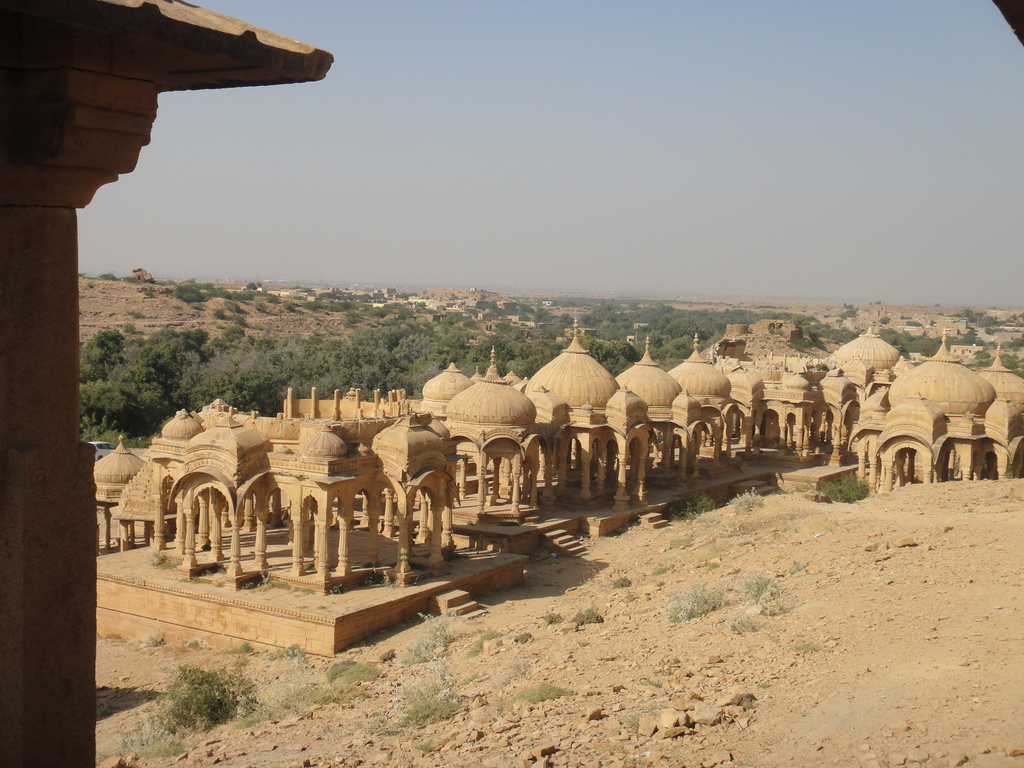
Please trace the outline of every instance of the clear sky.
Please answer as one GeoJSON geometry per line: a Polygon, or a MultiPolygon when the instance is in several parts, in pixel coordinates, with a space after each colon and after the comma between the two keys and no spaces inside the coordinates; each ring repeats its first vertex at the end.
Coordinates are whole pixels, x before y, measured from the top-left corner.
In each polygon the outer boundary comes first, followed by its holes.
{"type": "Polygon", "coordinates": [[[101,190],[81,216],[81,270],[92,274],[143,267],[158,275],[398,285],[636,293],[652,295],[790,297],[1024,306],[1024,49],[989,0],[273,0],[200,0],[200,5],[330,50],[337,60],[322,83],[163,94],[151,145],[143,149],[137,170],[101,190]]]}

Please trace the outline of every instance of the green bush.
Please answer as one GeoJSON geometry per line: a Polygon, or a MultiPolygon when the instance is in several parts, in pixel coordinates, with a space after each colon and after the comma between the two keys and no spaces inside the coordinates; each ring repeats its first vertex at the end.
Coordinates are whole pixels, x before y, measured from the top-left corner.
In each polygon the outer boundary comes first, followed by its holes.
{"type": "Polygon", "coordinates": [[[668,620],[673,623],[687,622],[706,615],[727,605],[725,588],[721,586],[711,586],[704,584],[696,584],[691,589],[677,591],[669,597],[666,604],[668,620]]]}
{"type": "Polygon", "coordinates": [[[426,675],[407,684],[404,690],[406,708],[400,721],[403,726],[422,725],[447,719],[461,708],[456,690],[456,681],[450,670],[440,661],[431,661],[426,666],[426,675]]]}
{"type": "Polygon", "coordinates": [[[849,473],[834,481],[821,484],[821,491],[831,498],[835,503],[852,503],[867,498],[870,493],[870,487],[868,483],[860,479],[853,473],[849,473]]]}
{"type": "Polygon", "coordinates": [[[566,696],[574,696],[576,692],[546,683],[541,683],[525,690],[513,697],[517,700],[523,700],[535,704],[554,699],[566,696]]]}
{"type": "Polygon", "coordinates": [[[367,663],[340,663],[331,667],[327,673],[327,680],[331,683],[338,682],[350,685],[359,682],[369,682],[375,680],[381,676],[382,672],[377,666],[367,663]]]}
{"type": "Polygon", "coordinates": [[[662,511],[662,516],[669,520],[692,520],[707,512],[711,511],[717,508],[715,501],[706,495],[702,495],[696,498],[678,500],[667,505],[662,511]]]}
{"type": "Polygon", "coordinates": [[[470,647],[466,655],[468,659],[479,655],[483,652],[483,646],[486,641],[502,637],[501,632],[492,631],[488,631],[478,637],[470,647]]]}
{"type": "Polygon", "coordinates": [[[751,489],[733,499],[732,504],[738,512],[748,512],[763,507],[765,502],[763,497],[751,489]]]}
{"type": "Polygon", "coordinates": [[[240,670],[215,669],[209,670],[189,665],[183,665],[177,669],[164,699],[164,711],[170,730],[174,732],[183,729],[207,730],[230,720],[239,714],[245,714],[257,707],[256,684],[240,670]]]}
{"type": "Polygon", "coordinates": [[[451,615],[430,616],[421,614],[423,624],[420,633],[415,637],[402,655],[401,659],[404,664],[417,664],[430,661],[444,654],[445,649],[458,635],[458,627],[459,623],[456,617],[451,615]]]}
{"type": "Polygon", "coordinates": [[[584,625],[591,624],[599,624],[604,622],[603,617],[597,612],[595,607],[591,606],[585,610],[577,613],[570,621],[575,624],[578,628],[584,625]]]}

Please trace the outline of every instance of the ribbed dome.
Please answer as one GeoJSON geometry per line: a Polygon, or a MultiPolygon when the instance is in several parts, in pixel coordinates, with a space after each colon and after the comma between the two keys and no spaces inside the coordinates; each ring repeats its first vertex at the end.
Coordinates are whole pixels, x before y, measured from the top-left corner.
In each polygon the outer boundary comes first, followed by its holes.
{"type": "Polygon", "coordinates": [[[740,368],[727,374],[732,386],[731,395],[737,390],[745,390],[749,391],[751,398],[759,398],[763,393],[764,387],[764,383],[762,379],[756,372],[740,368]]]}
{"type": "Polygon", "coordinates": [[[443,372],[432,378],[423,385],[423,399],[443,403],[447,403],[456,395],[472,386],[474,382],[460,371],[452,362],[443,372]]]}
{"type": "Polygon", "coordinates": [[[596,409],[602,409],[619,388],[619,384],[613,376],[585,350],[579,342],[578,336],[574,335],[570,345],[557,357],[539,370],[529,382],[526,388],[527,394],[539,391],[542,387],[559,396],[572,408],[580,408],[587,403],[596,409]]]}
{"type": "Polygon", "coordinates": [[[468,424],[495,426],[527,426],[533,424],[536,418],[536,408],[533,403],[527,396],[510,385],[498,375],[497,369],[493,362],[494,354],[492,349],[492,363],[484,377],[471,387],[452,398],[447,407],[447,417],[449,424],[457,422],[468,424]]]}
{"type": "Polygon", "coordinates": [[[996,396],[994,386],[976,373],[963,366],[959,359],[950,354],[944,337],[936,355],[912,370],[898,377],[889,390],[889,401],[895,409],[908,400],[921,399],[928,400],[938,407],[948,416],[959,416],[969,413],[979,416],[983,415],[996,396]]]}
{"type": "Polygon", "coordinates": [[[518,376],[511,370],[505,375],[504,380],[507,381],[510,385],[515,386],[521,383],[524,380],[518,376]]]}
{"type": "Polygon", "coordinates": [[[309,456],[320,458],[334,458],[344,455],[346,451],[346,445],[343,439],[331,430],[330,426],[324,422],[319,430],[308,437],[303,446],[303,453],[309,456]]]}
{"type": "Polygon", "coordinates": [[[187,448],[189,452],[210,448],[229,451],[240,457],[255,450],[261,450],[266,451],[269,447],[269,441],[257,431],[247,427],[238,422],[227,413],[219,413],[214,416],[211,426],[203,432],[193,437],[189,442],[187,448]]]}
{"type": "Polygon", "coordinates": [[[870,329],[859,337],[841,347],[833,353],[832,358],[838,365],[842,367],[855,360],[863,361],[876,370],[889,370],[900,360],[900,352],[896,348],[879,337],[870,329]]]}
{"type": "Polygon", "coordinates": [[[694,350],[688,359],[672,370],[668,372],[690,396],[699,399],[709,397],[729,397],[732,385],[728,377],[721,371],[709,363],[699,354],[699,339],[695,333],[693,344],[694,350]]]}
{"type": "Polygon", "coordinates": [[[1024,379],[1018,376],[1001,364],[1001,346],[996,351],[992,365],[988,368],[978,372],[980,376],[993,386],[998,399],[1007,400],[1020,405],[1024,405],[1024,379]]]}
{"type": "Polygon", "coordinates": [[[783,388],[787,389],[805,391],[809,390],[811,386],[810,382],[803,376],[798,373],[793,373],[785,378],[781,384],[783,388]]]}
{"type": "Polygon", "coordinates": [[[677,381],[655,363],[649,354],[649,337],[645,346],[645,354],[640,361],[619,375],[616,380],[621,388],[632,391],[646,402],[649,407],[671,407],[673,400],[681,393],[682,388],[677,381]]]}
{"type": "Polygon", "coordinates": [[[178,440],[189,440],[196,435],[203,431],[203,426],[192,417],[186,410],[183,409],[178,411],[174,417],[163,428],[161,433],[163,438],[178,440]]]}
{"type": "Polygon", "coordinates": [[[116,450],[94,463],[94,481],[100,485],[125,485],[145,466],[145,461],[132,453],[123,445],[123,436],[121,436],[116,450]]]}

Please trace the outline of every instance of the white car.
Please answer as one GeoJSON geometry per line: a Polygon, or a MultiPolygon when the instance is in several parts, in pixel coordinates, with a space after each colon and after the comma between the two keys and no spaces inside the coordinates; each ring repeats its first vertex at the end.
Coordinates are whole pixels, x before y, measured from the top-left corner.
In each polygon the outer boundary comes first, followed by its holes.
{"type": "Polygon", "coordinates": [[[117,446],[109,442],[97,441],[90,441],[89,444],[93,445],[96,451],[95,460],[98,461],[114,451],[117,446]]]}

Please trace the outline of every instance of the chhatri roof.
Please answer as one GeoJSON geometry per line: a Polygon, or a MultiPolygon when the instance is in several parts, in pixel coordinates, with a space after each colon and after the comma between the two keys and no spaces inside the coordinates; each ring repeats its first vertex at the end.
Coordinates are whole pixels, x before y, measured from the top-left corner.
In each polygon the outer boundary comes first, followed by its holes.
{"type": "Polygon", "coordinates": [[[1018,376],[1001,364],[1001,346],[998,347],[991,366],[978,372],[980,376],[992,385],[995,390],[997,398],[1024,405],[1024,379],[1018,376]]]}
{"type": "Polygon", "coordinates": [[[94,463],[94,481],[100,485],[124,485],[136,475],[145,465],[145,461],[128,450],[123,443],[124,436],[120,436],[116,450],[94,463]]]}
{"type": "Polygon", "coordinates": [[[680,384],[652,360],[649,349],[650,342],[648,337],[645,343],[644,358],[615,378],[620,387],[631,391],[644,400],[649,407],[671,407],[673,401],[682,391],[680,384]]]}
{"type": "Polygon", "coordinates": [[[832,359],[841,367],[855,361],[863,361],[876,370],[884,370],[891,369],[900,359],[900,352],[893,346],[879,337],[871,327],[864,334],[842,346],[832,354],[832,359]]]}
{"type": "Polygon", "coordinates": [[[184,409],[178,411],[172,419],[166,423],[161,432],[163,438],[177,440],[182,440],[187,441],[204,430],[203,426],[184,409]]]}
{"type": "Polygon", "coordinates": [[[596,409],[603,409],[620,386],[615,378],[583,348],[579,341],[578,323],[574,320],[574,334],[571,343],[561,354],[540,369],[527,384],[526,393],[530,394],[544,388],[560,397],[573,409],[589,405],[596,409]]]}
{"type": "Polygon", "coordinates": [[[699,337],[695,333],[693,341],[694,351],[688,359],[673,369],[669,373],[690,396],[699,399],[709,397],[729,397],[732,385],[730,379],[721,371],[703,358],[699,350],[699,337]]]}
{"type": "Polygon", "coordinates": [[[965,367],[960,360],[949,352],[945,332],[938,353],[919,366],[898,377],[889,390],[889,401],[895,409],[908,400],[923,399],[932,402],[948,416],[961,416],[969,413],[981,417],[996,397],[996,392],[992,384],[977,373],[965,367]]]}
{"type": "Polygon", "coordinates": [[[423,399],[433,401],[447,403],[456,395],[473,386],[474,382],[457,368],[454,363],[450,363],[449,367],[439,374],[426,382],[423,387],[423,399]]]}
{"type": "Polygon", "coordinates": [[[491,364],[484,376],[472,386],[458,394],[449,401],[447,408],[447,418],[449,425],[460,423],[487,426],[528,426],[534,423],[536,416],[536,407],[527,396],[513,387],[499,375],[494,361],[495,353],[492,347],[491,356],[491,364]]]}

